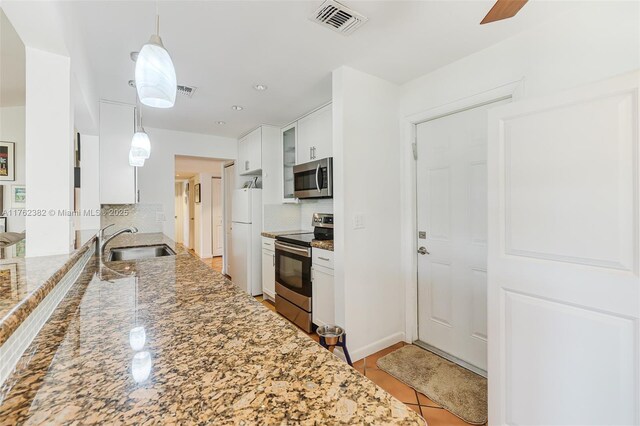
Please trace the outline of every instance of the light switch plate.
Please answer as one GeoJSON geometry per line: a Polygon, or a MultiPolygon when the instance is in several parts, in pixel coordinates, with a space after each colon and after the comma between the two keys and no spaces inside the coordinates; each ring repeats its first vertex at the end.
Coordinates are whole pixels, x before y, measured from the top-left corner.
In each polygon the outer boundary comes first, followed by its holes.
{"type": "Polygon", "coordinates": [[[353,215],[353,229],[364,229],[365,227],[365,223],[364,216],[362,213],[358,213],[353,215]]]}

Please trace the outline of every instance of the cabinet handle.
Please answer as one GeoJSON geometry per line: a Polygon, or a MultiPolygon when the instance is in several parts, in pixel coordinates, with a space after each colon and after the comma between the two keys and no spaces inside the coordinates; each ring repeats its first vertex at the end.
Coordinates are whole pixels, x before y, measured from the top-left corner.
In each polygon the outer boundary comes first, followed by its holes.
{"type": "Polygon", "coordinates": [[[276,254],[272,255],[273,266],[275,267],[275,255],[276,254]]]}
{"type": "Polygon", "coordinates": [[[316,146],[312,147],[313,153],[313,159],[316,159],[316,147],[314,147],[316,146]]]}
{"type": "Polygon", "coordinates": [[[325,261],[330,261],[330,259],[322,257],[319,256],[318,259],[325,261]]]}
{"type": "Polygon", "coordinates": [[[308,158],[313,159],[313,147],[310,147],[310,157],[308,158]]]}
{"type": "Polygon", "coordinates": [[[249,160],[246,160],[245,163],[245,171],[248,170],[249,170],[249,160]]]}

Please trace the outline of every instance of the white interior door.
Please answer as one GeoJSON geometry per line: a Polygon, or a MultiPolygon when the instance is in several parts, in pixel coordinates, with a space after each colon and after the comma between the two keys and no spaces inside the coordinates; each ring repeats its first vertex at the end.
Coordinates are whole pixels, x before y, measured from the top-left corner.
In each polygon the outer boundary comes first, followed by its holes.
{"type": "Polygon", "coordinates": [[[223,242],[224,238],[223,223],[222,183],[220,178],[212,178],[212,256],[223,256],[223,242]]]}
{"type": "Polygon", "coordinates": [[[424,238],[418,238],[418,247],[425,247],[427,252],[418,256],[418,336],[420,341],[482,371],[487,369],[486,290],[487,260],[487,197],[486,186],[487,130],[488,110],[509,101],[502,100],[425,122],[417,125],[418,158],[417,163],[417,222],[419,232],[424,232],[424,238]]]}
{"type": "Polygon", "coordinates": [[[489,125],[488,173],[489,213],[488,241],[489,423],[529,425],[623,425],[640,424],[640,351],[639,212],[638,89],[640,74],[635,73],[553,96],[514,103],[491,111],[489,125]]]}

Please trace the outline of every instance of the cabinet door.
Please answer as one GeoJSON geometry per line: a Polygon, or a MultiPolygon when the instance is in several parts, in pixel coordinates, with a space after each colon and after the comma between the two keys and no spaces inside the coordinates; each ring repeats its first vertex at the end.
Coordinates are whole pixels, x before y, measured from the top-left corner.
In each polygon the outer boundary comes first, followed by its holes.
{"type": "Polygon", "coordinates": [[[271,300],[275,300],[275,253],[267,250],[262,250],[262,285],[263,295],[271,299],[271,300]]]}
{"type": "Polygon", "coordinates": [[[299,163],[302,163],[332,156],[332,105],[330,104],[298,120],[298,146],[300,151],[299,163]]]}
{"type": "Polygon", "coordinates": [[[297,141],[297,127],[296,123],[294,123],[282,129],[283,180],[283,202],[296,202],[296,199],[294,195],[294,179],[293,168],[296,163],[297,141]]]}
{"type": "Polygon", "coordinates": [[[334,288],[334,279],[333,270],[313,265],[312,274],[313,279],[312,292],[312,322],[318,326],[335,324],[335,311],[334,288]]]}
{"type": "Polygon", "coordinates": [[[134,107],[129,105],[101,102],[100,104],[99,145],[100,157],[99,161],[100,165],[100,204],[134,204],[136,200],[136,172],[134,167],[130,166],[128,158],[132,137],[134,133],[134,107]]]}
{"type": "Polygon", "coordinates": [[[255,174],[261,171],[262,147],[262,129],[258,128],[241,138],[238,143],[238,161],[240,168],[239,175],[255,174]]]}

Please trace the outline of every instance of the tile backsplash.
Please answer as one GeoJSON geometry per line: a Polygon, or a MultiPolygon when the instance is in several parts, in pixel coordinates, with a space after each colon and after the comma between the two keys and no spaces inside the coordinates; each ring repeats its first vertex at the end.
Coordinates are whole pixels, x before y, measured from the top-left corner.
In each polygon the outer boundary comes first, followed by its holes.
{"type": "Polygon", "coordinates": [[[102,205],[101,224],[101,228],[111,224],[116,225],[112,228],[105,232],[108,234],[122,228],[133,226],[137,227],[140,233],[152,233],[163,232],[163,223],[166,219],[163,212],[163,206],[160,204],[128,204],[124,205],[102,205]]]}
{"type": "Polygon", "coordinates": [[[312,221],[312,217],[313,213],[333,213],[333,199],[322,199],[320,200],[303,200],[296,204],[272,204],[263,206],[263,229],[270,231],[305,230],[313,230],[312,221]]]}

